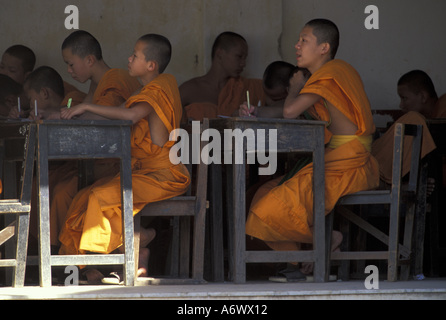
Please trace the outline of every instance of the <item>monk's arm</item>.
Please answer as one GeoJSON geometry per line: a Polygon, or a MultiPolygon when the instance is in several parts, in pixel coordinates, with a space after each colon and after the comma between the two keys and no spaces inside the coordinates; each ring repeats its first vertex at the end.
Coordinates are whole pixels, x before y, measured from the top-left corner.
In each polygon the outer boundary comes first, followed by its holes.
{"type": "Polygon", "coordinates": [[[69,109],[64,107],[61,111],[61,119],[70,119],[74,117],[79,116],[85,113],[90,113],[102,117],[106,119],[123,120],[129,120],[135,123],[144,118],[148,116],[153,109],[149,104],[145,102],[133,104],[130,108],[126,108],[123,106],[104,106],[88,104],[80,104],[69,109]]]}
{"type": "Polygon", "coordinates": [[[321,99],[321,96],[314,94],[306,93],[304,94],[299,94],[295,95],[293,94],[289,94],[285,101],[283,111],[283,117],[287,119],[295,119],[321,99]]]}

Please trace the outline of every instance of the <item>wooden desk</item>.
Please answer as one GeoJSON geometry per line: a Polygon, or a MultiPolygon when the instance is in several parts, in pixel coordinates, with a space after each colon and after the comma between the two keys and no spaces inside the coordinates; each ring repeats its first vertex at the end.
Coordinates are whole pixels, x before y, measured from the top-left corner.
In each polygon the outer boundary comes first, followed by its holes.
{"type": "MultiPolygon", "coordinates": [[[[246,279],[246,263],[299,261],[304,262],[315,262],[314,275],[315,282],[327,282],[325,242],[325,174],[324,151],[324,132],[325,122],[300,120],[243,118],[210,119],[210,128],[214,128],[221,132],[222,142],[224,129],[234,130],[239,129],[243,132],[248,129],[253,129],[256,133],[260,130],[265,130],[265,147],[267,151],[273,151],[269,145],[269,130],[277,130],[277,152],[303,152],[312,154],[314,167],[314,180],[313,184],[314,198],[314,234],[313,251],[286,251],[282,252],[274,251],[247,251],[245,240],[245,226],[246,212],[245,195],[246,187],[245,174],[246,152],[256,152],[263,151],[256,142],[252,149],[248,149],[246,143],[243,144],[244,163],[230,165],[228,169],[233,168],[232,175],[232,199],[227,199],[231,203],[233,218],[228,217],[233,221],[232,230],[229,230],[229,238],[233,238],[229,248],[233,255],[231,263],[234,283],[244,283],[246,279]]],[[[213,181],[212,189],[218,188],[217,183],[221,185],[221,181],[213,181]]]]}
{"type": "Polygon", "coordinates": [[[133,206],[130,139],[131,133],[131,121],[115,121],[46,120],[37,122],[37,168],[39,203],[39,247],[40,285],[44,287],[51,286],[51,266],[88,265],[123,265],[124,271],[125,285],[134,285],[135,271],[134,261],[133,224],[133,206]],[[48,161],[60,159],[98,159],[101,158],[119,158],[121,163],[121,173],[123,233],[125,254],[75,255],[51,255],[50,249],[49,202],[48,175],[48,161]]]}

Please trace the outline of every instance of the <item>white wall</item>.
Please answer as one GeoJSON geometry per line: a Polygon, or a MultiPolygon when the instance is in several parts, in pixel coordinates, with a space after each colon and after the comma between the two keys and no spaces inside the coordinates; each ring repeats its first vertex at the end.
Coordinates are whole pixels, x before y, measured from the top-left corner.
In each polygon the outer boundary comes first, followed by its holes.
{"type": "Polygon", "coordinates": [[[340,46],[337,57],[350,63],[358,70],[362,77],[373,109],[398,109],[399,99],[396,92],[397,82],[401,75],[413,69],[421,69],[427,72],[433,79],[438,94],[446,93],[446,78],[444,74],[446,67],[446,39],[444,35],[446,28],[446,1],[442,0],[325,0],[308,0],[304,1],[288,0],[283,0],[283,10],[284,34],[281,42],[284,59],[294,63],[295,44],[300,30],[305,23],[314,18],[328,18],[337,24],[341,34],[340,46]],[[376,5],[379,10],[379,30],[367,30],[363,24],[368,15],[363,12],[368,5],[376,5]]]}
{"type": "Polygon", "coordinates": [[[362,77],[373,108],[397,108],[396,82],[401,75],[412,69],[419,68],[428,72],[433,79],[439,94],[446,93],[446,78],[442,75],[446,67],[446,40],[444,36],[446,0],[233,0],[41,0],[0,0],[0,53],[11,45],[20,43],[31,47],[37,54],[37,66],[45,64],[55,67],[67,81],[73,82],[67,74],[65,65],[61,58],[60,47],[62,42],[71,31],[64,28],[65,7],[71,4],[79,8],[81,29],[88,30],[98,38],[103,48],[105,61],[112,67],[126,68],[128,58],[138,37],[147,33],[161,33],[170,39],[174,48],[172,62],[166,71],[175,75],[180,84],[189,78],[204,74],[210,65],[210,54],[212,43],[218,34],[227,30],[240,33],[247,39],[250,49],[245,76],[260,78],[268,62],[280,59],[295,63],[295,45],[299,33],[305,22],[316,17],[332,19],[339,27],[341,34],[341,44],[337,57],[347,61],[357,68],[362,77]],[[375,4],[379,8],[380,30],[366,30],[363,23],[367,16],[363,11],[368,4],[375,4]]]}

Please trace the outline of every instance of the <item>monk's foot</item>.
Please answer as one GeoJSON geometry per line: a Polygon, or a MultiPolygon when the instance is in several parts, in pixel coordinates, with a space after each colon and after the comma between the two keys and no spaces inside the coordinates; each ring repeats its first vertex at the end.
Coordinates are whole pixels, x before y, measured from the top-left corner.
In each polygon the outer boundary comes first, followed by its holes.
{"type": "Polygon", "coordinates": [[[148,274],[148,263],[150,252],[148,248],[141,248],[139,254],[139,263],[137,272],[136,276],[139,277],[146,277],[148,274]]]}
{"type": "Polygon", "coordinates": [[[151,228],[145,229],[146,228],[141,228],[140,235],[140,248],[144,248],[147,247],[148,244],[156,237],[156,233],[155,229],[151,228]]]}
{"type": "Polygon", "coordinates": [[[338,231],[333,230],[332,235],[331,252],[340,251],[340,246],[342,242],[343,238],[342,233],[338,231]]]}
{"type": "Polygon", "coordinates": [[[100,284],[104,276],[101,272],[96,269],[90,268],[89,268],[82,272],[83,277],[85,277],[88,284],[91,285],[100,284]]]}

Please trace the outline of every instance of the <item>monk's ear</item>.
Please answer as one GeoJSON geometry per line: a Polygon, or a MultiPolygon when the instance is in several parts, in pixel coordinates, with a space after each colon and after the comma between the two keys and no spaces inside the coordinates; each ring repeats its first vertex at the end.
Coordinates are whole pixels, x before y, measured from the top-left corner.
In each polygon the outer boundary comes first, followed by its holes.
{"type": "Polygon", "coordinates": [[[88,55],[85,57],[85,61],[89,67],[93,66],[96,61],[96,59],[94,55],[88,55]]]}
{"type": "Polygon", "coordinates": [[[425,90],[421,90],[419,94],[420,94],[420,96],[422,103],[426,103],[428,101],[429,97],[429,95],[427,91],[425,90]]]}
{"type": "Polygon", "coordinates": [[[49,92],[48,88],[44,87],[42,87],[39,94],[40,94],[40,96],[46,100],[48,99],[50,95],[49,92]]]}
{"type": "Polygon", "coordinates": [[[321,53],[324,55],[331,53],[330,52],[331,47],[329,43],[327,42],[325,42],[321,44],[321,53]]]}
{"type": "Polygon", "coordinates": [[[158,65],[156,61],[153,60],[149,60],[147,63],[147,70],[151,72],[152,72],[156,70],[158,65]]]}

